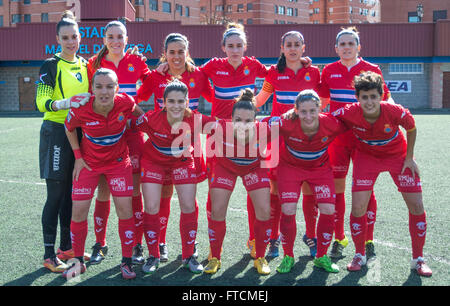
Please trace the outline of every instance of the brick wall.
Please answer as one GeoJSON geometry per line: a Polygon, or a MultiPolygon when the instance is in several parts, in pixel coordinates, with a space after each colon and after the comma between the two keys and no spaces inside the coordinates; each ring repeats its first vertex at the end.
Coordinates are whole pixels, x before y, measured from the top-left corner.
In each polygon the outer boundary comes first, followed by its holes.
{"type": "Polygon", "coordinates": [[[33,79],[37,79],[39,75],[39,67],[0,67],[0,111],[19,111],[19,92],[18,83],[19,77],[32,77],[33,79]]]}

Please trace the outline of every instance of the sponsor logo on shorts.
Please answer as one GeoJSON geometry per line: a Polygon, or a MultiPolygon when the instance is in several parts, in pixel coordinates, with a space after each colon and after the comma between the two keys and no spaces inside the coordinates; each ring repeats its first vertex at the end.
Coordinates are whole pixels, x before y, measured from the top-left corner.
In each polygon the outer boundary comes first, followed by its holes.
{"type": "Polygon", "coordinates": [[[245,185],[249,186],[255,184],[259,182],[259,176],[254,173],[250,173],[244,176],[245,185]]]}
{"type": "Polygon", "coordinates": [[[408,175],[399,175],[398,177],[399,183],[401,187],[414,187],[416,185],[415,180],[412,176],[408,175]]]}
{"type": "Polygon", "coordinates": [[[59,171],[60,167],[59,168],[60,164],[61,147],[54,145],[53,150],[53,171],[59,171]]]}
{"type": "Polygon", "coordinates": [[[363,179],[357,179],[356,182],[356,186],[369,186],[373,185],[373,180],[363,179]]]}
{"type": "Polygon", "coordinates": [[[189,177],[188,172],[186,168],[178,168],[173,170],[174,179],[177,180],[181,180],[190,178],[189,177]]]}
{"type": "Polygon", "coordinates": [[[217,177],[217,179],[216,179],[218,184],[226,185],[230,187],[234,186],[233,185],[233,181],[229,179],[221,177],[217,177]]]}
{"type": "Polygon", "coordinates": [[[332,74],[331,73],[330,78],[340,78],[343,76],[340,74],[332,74]]]}
{"type": "Polygon", "coordinates": [[[121,177],[117,178],[113,178],[110,180],[110,184],[113,191],[119,192],[123,192],[127,190],[126,182],[124,177],[121,177]]]}
{"type": "Polygon", "coordinates": [[[297,199],[299,196],[297,192],[282,192],[281,197],[283,199],[297,199]]]}
{"type": "Polygon", "coordinates": [[[92,191],[91,188],[86,188],[82,187],[84,188],[73,188],[73,194],[76,195],[90,195],[92,191]]]}
{"type": "Polygon", "coordinates": [[[317,200],[318,199],[324,199],[331,198],[331,193],[330,189],[328,185],[322,185],[318,186],[315,186],[315,191],[317,200]]]}
{"type": "Polygon", "coordinates": [[[148,178],[160,180],[162,179],[162,175],[158,173],[149,171],[146,171],[145,173],[145,177],[148,178]]]}
{"type": "Polygon", "coordinates": [[[217,71],[216,74],[219,75],[229,75],[229,73],[224,71],[217,71]]]}

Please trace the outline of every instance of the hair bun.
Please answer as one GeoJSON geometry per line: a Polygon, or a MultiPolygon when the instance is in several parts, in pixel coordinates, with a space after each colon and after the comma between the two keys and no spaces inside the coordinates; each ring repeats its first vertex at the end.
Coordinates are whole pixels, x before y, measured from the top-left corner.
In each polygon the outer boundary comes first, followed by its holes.
{"type": "Polygon", "coordinates": [[[239,96],[238,100],[244,100],[248,101],[253,102],[254,98],[254,93],[251,89],[247,88],[243,89],[245,90],[242,90],[240,97],[239,96]]]}
{"type": "Polygon", "coordinates": [[[242,24],[233,22],[231,22],[227,24],[226,29],[227,30],[233,29],[237,29],[243,31],[244,31],[244,26],[242,24]]]}
{"type": "Polygon", "coordinates": [[[67,19],[76,20],[76,19],[73,12],[69,10],[66,10],[62,13],[61,20],[63,19],[67,19]]]}

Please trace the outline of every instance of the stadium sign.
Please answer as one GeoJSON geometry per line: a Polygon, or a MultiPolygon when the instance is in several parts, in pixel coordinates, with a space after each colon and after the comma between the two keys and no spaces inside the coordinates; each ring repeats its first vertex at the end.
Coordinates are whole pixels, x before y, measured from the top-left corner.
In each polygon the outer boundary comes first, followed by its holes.
{"type": "Polygon", "coordinates": [[[411,80],[385,80],[385,82],[388,88],[391,93],[411,93],[411,80]]]}

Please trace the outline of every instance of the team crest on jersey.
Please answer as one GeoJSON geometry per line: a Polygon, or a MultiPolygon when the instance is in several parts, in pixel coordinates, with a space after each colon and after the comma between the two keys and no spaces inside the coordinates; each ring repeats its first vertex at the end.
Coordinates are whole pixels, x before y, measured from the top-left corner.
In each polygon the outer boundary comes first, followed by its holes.
{"type": "Polygon", "coordinates": [[[244,69],[244,73],[245,75],[249,75],[250,72],[248,66],[245,66],[244,69]]]}
{"type": "Polygon", "coordinates": [[[306,80],[304,81],[309,81],[307,82],[311,81],[311,78],[309,73],[308,71],[305,75],[304,79],[306,80]]]}
{"type": "Polygon", "coordinates": [[[325,136],[320,140],[324,143],[329,139],[328,136],[325,136]]]}
{"type": "Polygon", "coordinates": [[[135,69],[133,65],[131,63],[129,64],[128,65],[128,71],[130,72],[134,72],[135,69]]]}
{"type": "Polygon", "coordinates": [[[80,83],[82,83],[83,79],[82,76],[80,72],[78,72],[75,76],[80,83]]]}
{"type": "Polygon", "coordinates": [[[385,124],[384,128],[384,132],[386,133],[390,133],[392,131],[392,127],[388,124],[385,124]]]}
{"type": "Polygon", "coordinates": [[[122,111],[118,116],[117,119],[120,123],[124,118],[124,115],[122,111]]]}
{"type": "Polygon", "coordinates": [[[189,82],[189,86],[192,88],[196,87],[195,86],[195,80],[192,78],[190,78],[189,82]]]}

